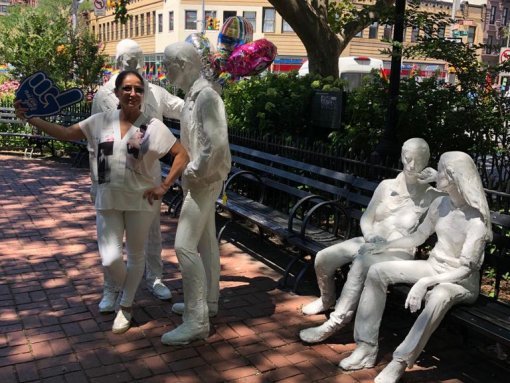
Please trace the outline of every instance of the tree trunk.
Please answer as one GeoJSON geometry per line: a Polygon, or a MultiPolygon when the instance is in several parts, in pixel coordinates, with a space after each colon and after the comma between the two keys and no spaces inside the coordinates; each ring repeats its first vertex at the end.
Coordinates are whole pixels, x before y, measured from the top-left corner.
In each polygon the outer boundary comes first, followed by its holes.
{"type": "Polygon", "coordinates": [[[345,47],[338,36],[332,31],[327,22],[327,14],[326,10],[328,1],[284,0],[267,0],[272,4],[275,9],[293,29],[302,42],[306,49],[309,61],[309,71],[312,73],[317,73],[323,76],[331,76],[338,78],[339,74],[338,67],[338,58],[340,54],[345,47]]]}

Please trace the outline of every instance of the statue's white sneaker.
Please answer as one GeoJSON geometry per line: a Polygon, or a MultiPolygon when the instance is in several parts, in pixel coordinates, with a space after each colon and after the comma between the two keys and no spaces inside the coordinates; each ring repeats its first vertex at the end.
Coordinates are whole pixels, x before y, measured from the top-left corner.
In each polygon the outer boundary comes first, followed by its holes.
{"type": "Polygon", "coordinates": [[[342,360],[339,365],[342,369],[347,371],[352,370],[356,370],[374,367],[378,351],[378,347],[363,342],[359,342],[356,348],[352,354],[348,357],[342,360]]]}
{"type": "Polygon", "coordinates": [[[106,288],[105,288],[103,292],[103,295],[101,300],[99,304],[99,311],[102,313],[107,313],[114,312],[115,310],[115,306],[119,293],[112,289],[106,288]]]}
{"type": "Polygon", "coordinates": [[[161,339],[161,343],[168,345],[185,345],[195,340],[199,340],[208,338],[209,332],[209,323],[205,326],[193,326],[187,322],[182,324],[173,330],[164,334],[161,339]]]}
{"type": "MultiPolygon", "coordinates": [[[[185,305],[183,302],[179,302],[172,305],[172,309],[171,307],[172,312],[178,315],[183,315],[185,310],[185,305]]],[[[208,313],[209,317],[214,317],[217,315],[218,311],[218,308],[214,309],[209,306],[208,307],[208,313]]]]}
{"type": "Polygon", "coordinates": [[[132,317],[132,313],[122,309],[121,308],[118,312],[116,317],[113,323],[112,330],[113,333],[118,334],[126,332],[130,327],[132,317]]]}
{"type": "Polygon", "coordinates": [[[402,361],[398,361],[394,359],[376,376],[374,383],[397,383],[404,372],[406,368],[407,363],[402,361]]]}
{"type": "Polygon", "coordinates": [[[321,325],[316,327],[308,328],[300,331],[299,335],[301,339],[305,342],[310,343],[315,343],[322,342],[341,329],[345,325],[335,323],[330,320],[328,320],[321,325]]]}
{"type": "Polygon", "coordinates": [[[302,307],[302,313],[305,315],[315,315],[326,311],[332,306],[325,307],[321,298],[319,298],[315,300],[302,307]]]}
{"type": "Polygon", "coordinates": [[[147,283],[147,286],[154,296],[161,300],[168,300],[172,298],[172,295],[170,289],[164,284],[160,278],[156,278],[154,281],[150,282],[147,283]]]}

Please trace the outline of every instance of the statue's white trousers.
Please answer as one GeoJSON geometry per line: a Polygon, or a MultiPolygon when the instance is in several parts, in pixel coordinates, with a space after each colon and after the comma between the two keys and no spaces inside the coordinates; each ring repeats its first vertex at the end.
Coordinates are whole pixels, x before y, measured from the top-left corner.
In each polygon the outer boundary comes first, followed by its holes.
{"type": "MultiPolygon", "coordinates": [[[[385,306],[388,286],[400,283],[413,284],[421,278],[435,275],[441,272],[448,271],[449,266],[439,264],[434,260],[391,261],[379,263],[370,267],[359,303],[355,319],[354,336],[356,343],[363,342],[377,347],[380,324],[385,306]]],[[[455,304],[473,302],[477,298],[479,290],[478,284],[479,272],[473,272],[467,279],[457,284],[453,283],[440,283],[428,291],[425,298],[425,305],[407,336],[394,352],[393,356],[395,360],[405,362],[408,366],[412,366],[432,334],[439,325],[448,310],[455,304]]]]}
{"type": "Polygon", "coordinates": [[[220,267],[219,249],[216,237],[215,218],[215,204],[223,185],[221,181],[199,187],[194,186],[184,191],[184,199],[177,228],[175,243],[175,249],[182,275],[185,310],[183,314],[183,322],[188,322],[192,325],[200,327],[209,323],[208,308],[217,307],[219,296],[219,289],[220,267]]]}

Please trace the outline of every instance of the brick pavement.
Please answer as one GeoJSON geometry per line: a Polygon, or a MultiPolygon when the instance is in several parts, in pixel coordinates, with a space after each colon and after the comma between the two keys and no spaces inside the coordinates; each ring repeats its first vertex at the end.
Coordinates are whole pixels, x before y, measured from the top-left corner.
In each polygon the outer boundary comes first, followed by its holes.
{"type": "MultiPolygon", "coordinates": [[[[322,322],[325,316],[303,317],[299,307],[312,299],[311,295],[297,295],[278,289],[280,274],[240,248],[226,242],[221,245],[222,267],[220,313],[212,322],[210,338],[181,347],[168,347],[160,343],[160,336],[180,323],[180,318],[169,311],[172,304],[155,299],[142,284],[136,296],[133,327],[126,334],[116,335],[110,332],[114,314],[104,315],[98,313],[97,305],[101,295],[102,276],[95,238],[95,214],[88,197],[88,171],[46,159],[26,159],[12,155],[0,155],[0,222],[2,229],[0,233],[0,382],[237,382],[370,382],[389,360],[391,353],[408,329],[411,319],[401,311],[387,313],[383,322],[381,348],[377,367],[345,374],[336,365],[354,349],[351,325],[324,343],[313,345],[303,344],[297,337],[298,329],[322,322]]],[[[508,372],[490,363],[474,348],[467,348],[460,337],[442,326],[435,335],[415,367],[404,375],[404,382],[504,382],[508,372]]],[[[165,282],[172,288],[174,301],[182,301],[182,287],[175,254],[171,248],[177,220],[163,214],[162,225],[164,248],[165,282]]],[[[267,255],[276,252],[275,247],[257,242],[258,251],[267,255]]]]}

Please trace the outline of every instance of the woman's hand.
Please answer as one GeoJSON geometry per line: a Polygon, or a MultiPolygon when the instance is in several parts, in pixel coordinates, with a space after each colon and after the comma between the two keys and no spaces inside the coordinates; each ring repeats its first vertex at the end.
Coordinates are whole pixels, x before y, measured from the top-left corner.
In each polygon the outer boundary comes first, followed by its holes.
{"type": "Polygon", "coordinates": [[[418,311],[421,307],[421,303],[424,298],[428,288],[427,284],[421,279],[414,284],[408,294],[405,304],[405,309],[409,308],[412,313],[418,311]]]}
{"type": "Polygon", "coordinates": [[[149,204],[152,205],[154,200],[160,200],[165,195],[169,188],[165,187],[162,183],[159,186],[146,190],[143,195],[143,198],[148,200],[149,204]]]}
{"type": "Polygon", "coordinates": [[[15,100],[14,104],[15,114],[17,118],[23,121],[27,121],[26,116],[25,114],[28,110],[29,109],[22,106],[22,101],[20,100],[15,100]]]}

